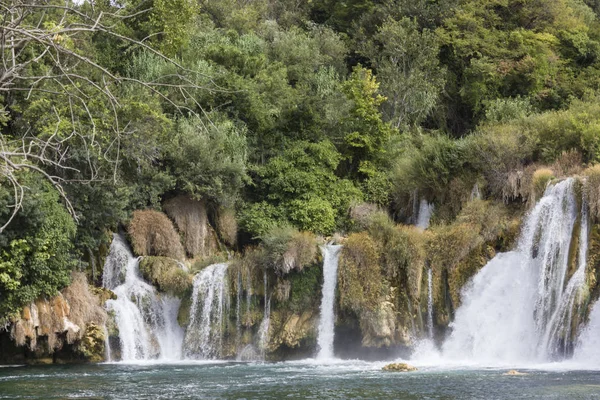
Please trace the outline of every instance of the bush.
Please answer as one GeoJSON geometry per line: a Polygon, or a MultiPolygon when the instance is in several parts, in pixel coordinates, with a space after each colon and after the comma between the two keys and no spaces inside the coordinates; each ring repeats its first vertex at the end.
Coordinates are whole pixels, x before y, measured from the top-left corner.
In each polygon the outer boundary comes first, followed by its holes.
{"type": "MultiPolygon", "coordinates": [[[[22,208],[7,228],[0,235],[0,326],[4,326],[11,317],[16,316],[22,307],[43,296],[52,297],[70,283],[71,271],[75,264],[73,243],[76,231],[76,224],[61,203],[58,192],[42,177],[31,174],[24,174],[20,177],[25,191],[22,208]]],[[[6,221],[12,210],[13,201],[12,188],[8,190],[8,185],[0,179],[0,221],[6,221]]]]}
{"type": "Polygon", "coordinates": [[[185,258],[185,253],[180,241],[180,238],[173,225],[166,215],[160,212],[152,210],[146,210],[142,211],[135,211],[129,225],[128,231],[132,244],[134,252],[138,255],[147,256],[163,256],[181,260],[185,258]]]}
{"type": "Polygon", "coordinates": [[[182,297],[185,292],[192,287],[192,280],[191,275],[184,271],[176,260],[165,257],[143,257],[139,266],[143,277],[157,287],[161,291],[175,296],[182,297]]]}

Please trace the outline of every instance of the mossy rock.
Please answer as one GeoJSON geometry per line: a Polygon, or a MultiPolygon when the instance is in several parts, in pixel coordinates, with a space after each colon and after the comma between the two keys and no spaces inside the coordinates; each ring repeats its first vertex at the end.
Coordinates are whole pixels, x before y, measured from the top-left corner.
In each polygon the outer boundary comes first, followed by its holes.
{"type": "Polygon", "coordinates": [[[392,363],[387,365],[382,368],[383,371],[394,372],[406,372],[417,371],[417,368],[408,364],[404,363],[392,363]]]}
{"type": "Polygon", "coordinates": [[[144,257],[140,262],[140,270],[144,278],[156,286],[161,291],[176,296],[181,297],[192,287],[192,278],[187,272],[182,269],[177,261],[171,258],[165,257],[144,257]]]}
{"type": "Polygon", "coordinates": [[[81,354],[86,360],[93,362],[100,362],[105,360],[105,334],[102,328],[94,324],[89,324],[82,338],[78,342],[75,348],[77,352],[81,354]]]}

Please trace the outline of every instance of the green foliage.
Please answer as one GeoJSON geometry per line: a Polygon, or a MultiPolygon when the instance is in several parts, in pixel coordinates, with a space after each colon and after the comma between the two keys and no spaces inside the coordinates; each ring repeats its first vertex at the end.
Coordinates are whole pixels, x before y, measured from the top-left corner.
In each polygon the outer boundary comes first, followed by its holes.
{"type": "Polygon", "coordinates": [[[359,66],[354,69],[350,79],[344,84],[344,91],[353,105],[350,111],[350,115],[345,119],[346,128],[349,133],[344,137],[344,148],[342,152],[348,163],[347,172],[352,175],[360,174],[366,177],[372,176],[375,172],[373,161],[385,153],[384,146],[392,134],[392,129],[389,124],[383,121],[378,107],[387,99],[378,93],[379,84],[373,76],[371,70],[359,66]]]}
{"type": "Polygon", "coordinates": [[[244,129],[237,126],[230,121],[224,120],[215,115],[209,121],[196,118],[180,120],[167,148],[165,164],[171,168],[171,174],[176,178],[176,188],[180,191],[189,194],[198,199],[206,199],[217,204],[230,205],[235,202],[246,179],[246,143],[244,129]]]}
{"type": "Polygon", "coordinates": [[[302,230],[330,234],[336,228],[336,218],[345,214],[352,200],[362,197],[360,193],[351,182],[337,177],[335,171],[340,160],[340,155],[329,141],[314,143],[301,141],[292,143],[284,152],[282,156],[273,157],[263,166],[254,167],[252,175],[255,186],[251,190],[256,199],[255,203],[246,207],[242,212],[240,222],[243,229],[254,235],[262,235],[271,227],[287,222],[302,230]]]}
{"type": "Polygon", "coordinates": [[[322,284],[321,280],[322,276],[322,269],[316,266],[311,266],[299,272],[293,272],[288,275],[291,287],[290,290],[289,307],[292,312],[299,313],[313,308],[318,303],[320,298],[319,294],[322,284]]]}
{"type": "Polygon", "coordinates": [[[426,29],[420,30],[415,19],[403,18],[398,21],[389,18],[379,27],[379,31],[367,42],[361,45],[361,52],[371,60],[376,71],[377,77],[381,85],[381,91],[386,98],[383,107],[386,118],[394,124],[397,128],[417,125],[424,121],[432,112],[437,105],[445,83],[445,71],[439,62],[438,55],[440,48],[439,40],[433,31],[426,29]]]}
{"type": "MultiPolygon", "coordinates": [[[[27,191],[21,210],[15,219],[0,236],[0,326],[19,311],[21,307],[41,296],[52,297],[70,282],[71,269],[76,265],[73,256],[73,241],[75,234],[75,223],[60,202],[58,192],[47,182],[37,175],[25,173],[22,177],[27,191]]],[[[0,219],[5,220],[11,210],[12,202],[11,192],[5,182],[0,181],[0,219]]]]}

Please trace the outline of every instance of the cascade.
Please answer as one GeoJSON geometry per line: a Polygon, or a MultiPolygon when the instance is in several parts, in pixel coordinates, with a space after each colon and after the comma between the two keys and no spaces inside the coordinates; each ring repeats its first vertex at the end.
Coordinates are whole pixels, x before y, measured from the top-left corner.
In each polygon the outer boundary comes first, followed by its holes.
{"type": "Polygon", "coordinates": [[[264,359],[265,354],[269,339],[270,317],[270,299],[267,294],[268,284],[268,279],[267,270],[265,267],[264,272],[264,314],[263,319],[259,328],[258,335],[258,339],[259,341],[258,346],[261,352],[262,358],[264,359]]]}
{"type": "Polygon", "coordinates": [[[236,305],[236,347],[239,347],[241,332],[241,327],[240,312],[241,308],[242,290],[242,279],[241,270],[239,267],[237,270],[237,282],[236,305]]]}
{"type": "Polygon", "coordinates": [[[590,367],[598,368],[600,365],[600,302],[597,301],[594,306],[590,315],[589,322],[586,327],[581,333],[578,339],[576,348],[574,352],[573,359],[574,361],[590,367]]]}
{"type": "Polygon", "coordinates": [[[416,226],[422,229],[427,229],[429,225],[430,218],[434,208],[433,204],[429,204],[425,199],[421,199],[419,207],[417,219],[416,226]]]}
{"type": "MultiPolygon", "coordinates": [[[[157,293],[154,287],[142,280],[139,271],[139,258],[135,258],[129,249],[123,237],[115,234],[104,268],[103,281],[103,286],[111,290],[117,295],[117,299],[106,301],[106,307],[108,311],[114,313],[115,321],[119,331],[119,337],[122,361],[129,361],[142,360],[153,358],[168,359],[180,359],[183,332],[176,319],[180,303],[179,299],[157,293]]],[[[110,353],[108,359],[112,359],[110,353]]]]}
{"type": "Polygon", "coordinates": [[[207,267],[195,275],[193,282],[192,302],[190,309],[190,320],[185,334],[184,345],[185,356],[190,358],[211,359],[221,357],[221,353],[224,323],[223,316],[228,314],[227,310],[229,303],[229,289],[227,281],[227,263],[218,263],[207,267]]]}
{"type": "Polygon", "coordinates": [[[527,217],[515,251],[498,254],[483,268],[462,291],[462,305],[457,309],[452,334],[443,346],[443,355],[447,358],[462,359],[466,356],[470,361],[493,363],[545,361],[564,356],[566,347],[571,335],[572,312],[579,290],[584,283],[588,230],[586,205],[584,201],[579,214],[574,187],[575,180],[570,178],[548,187],[544,195],[527,217]],[[571,248],[578,215],[581,215],[576,271],[569,279],[569,253],[576,250],[571,248]]]}
{"type": "Polygon", "coordinates": [[[432,281],[432,270],[430,267],[428,270],[428,302],[427,306],[428,316],[427,320],[428,328],[428,338],[433,340],[433,304],[432,281]]]}
{"type": "Polygon", "coordinates": [[[321,251],[323,255],[323,271],[324,281],[322,291],[322,299],[320,309],[320,319],[318,327],[318,339],[317,339],[319,351],[317,359],[330,359],[334,357],[333,351],[334,331],[335,314],[334,313],[335,293],[337,281],[337,273],[339,257],[342,245],[326,245],[321,247],[321,251]]]}

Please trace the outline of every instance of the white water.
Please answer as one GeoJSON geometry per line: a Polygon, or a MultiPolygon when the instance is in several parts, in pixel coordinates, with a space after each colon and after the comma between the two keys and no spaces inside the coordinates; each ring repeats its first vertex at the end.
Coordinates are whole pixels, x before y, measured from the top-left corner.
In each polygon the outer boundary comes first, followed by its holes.
{"type": "Polygon", "coordinates": [[[262,359],[264,359],[265,355],[268,345],[269,340],[270,318],[270,313],[271,309],[270,298],[267,293],[268,289],[268,279],[267,270],[265,267],[263,276],[264,280],[264,312],[263,319],[259,327],[258,334],[258,347],[260,350],[262,359]]]}
{"type": "Polygon", "coordinates": [[[570,328],[572,308],[579,290],[584,282],[583,275],[587,250],[587,214],[584,207],[580,236],[579,262],[577,271],[566,285],[569,248],[578,213],[572,179],[568,179],[547,188],[544,196],[527,217],[515,251],[499,254],[484,267],[463,290],[461,307],[457,309],[455,321],[451,324],[452,334],[443,347],[443,358],[492,365],[498,364],[547,362],[563,356],[565,352],[560,337],[570,328]]]}
{"type": "MultiPolygon", "coordinates": [[[[179,299],[163,295],[159,295],[153,287],[141,279],[139,271],[139,259],[134,257],[121,235],[115,235],[105,264],[103,278],[103,286],[113,291],[117,296],[117,300],[107,300],[106,305],[107,310],[113,313],[119,332],[121,360],[126,362],[159,358],[163,360],[176,360],[181,359],[181,345],[183,338],[183,331],[176,321],[177,313],[180,303],[179,299]]],[[[107,358],[112,359],[112,355],[107,358]]]]}
{"type": "Polygon", "coordinates": [[[432,270],[430,267],[428,270],[428,303],[427,308],[428,314],[427,318],[428,330],[428,337],[431,341],[433,338],[433,304],[432,281],[432,270]]]}
{"type": "Polygon", "coordinates": [[[417,219],[416,226],[422,229],[427,229],[429,226],[430,219],[434,208],[433,204],[429,204],[425,199],[421,199],[417,219]]]}
{"type": "Polygon", "coordinates": [[[221,353],[224,325],[224,320],[223,316],[228,314],[226,309],[228,304],[229,290],[226,274],[228,263],[212,264],[195,275],[193,282],[192,304],[190,310],[190,321],[186,330],[184,342],[184,355],[189,358],[212,359],[222,357],[221,353]]]}
{"type": "Polygon", "coordinates": [[[323,271],[324,281],[322,289],[322,299],[320,309],[320,319],[318,329],[318,338],[317,340],[319,351],[317,359],[325,360],[334,358],[333,348],[335,313],[334,314],[335,293],[337,281],[337,273],[340,251],[342,246],[338,245],[326,245],[321,247],[321,251],[323,255],[323,271]]]}

